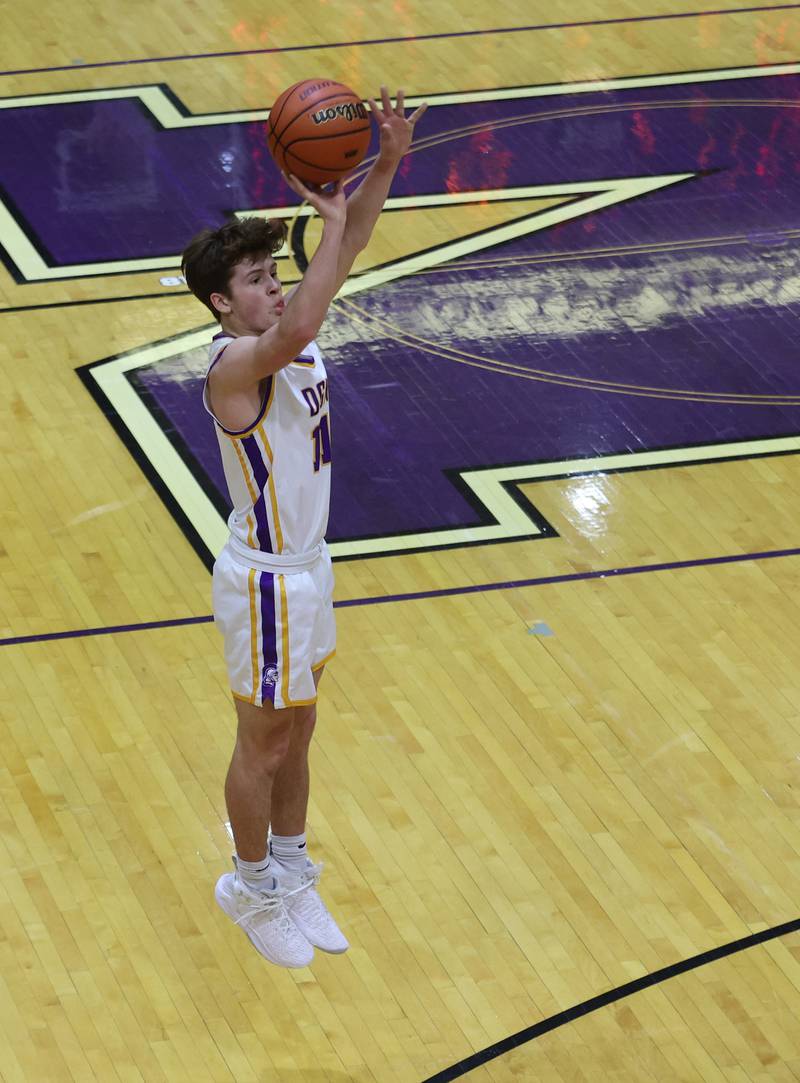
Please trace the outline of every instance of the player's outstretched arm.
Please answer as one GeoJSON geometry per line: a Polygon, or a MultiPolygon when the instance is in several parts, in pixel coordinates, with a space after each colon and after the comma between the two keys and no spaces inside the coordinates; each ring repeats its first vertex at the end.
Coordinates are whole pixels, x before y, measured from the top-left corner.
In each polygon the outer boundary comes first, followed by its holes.
{"type": "Polygon", "coordinates": [[[422,103],[410,116],[406,116],[403,89],[398,89],[395,105],[392,105],[387,86],[381,86],[381,107],[372,99],[367,100],[380,132],[380,150],[375,162],[357,189],[347,200],[347,219],[339,255],[337,290],[349,273],[357,254],[366,247],[386,199],[393,179],[400,162],[411,146],[415,125],[427,110],[427,103],[422,103]]]}
{"type": "Polygon", "coordinates": [[[286,176],[287,182],[299,195],[313,206],[323,220],[322,237],[301,282],[288,296],[285,310],[277,322],[258,337],[239,337],[231,343],[220,362],[216,376],[217,383],[223,382],[230,391],[242,390],[253,386],[292,362],[306,345],[316,336],[338,287],[339,254],[345,228],[346,206],[341,181],[327,191],[308,188],[295,176],[286,176]]]}
{"type": "Polygon", "coordinates": [[[323,219],[323,233],[319,244],[300,283],[287,297],[286,309],[278,325],[287,334],[299,336],[303,341],[300,349],[315,337],[324,319],[337,288],[337,271],[346,225],[346,204],[341,180],[327,191],[316,187],[307,187],[299,178],[289,175],[285,180],[303,199],[309,202],[323,219]]]}

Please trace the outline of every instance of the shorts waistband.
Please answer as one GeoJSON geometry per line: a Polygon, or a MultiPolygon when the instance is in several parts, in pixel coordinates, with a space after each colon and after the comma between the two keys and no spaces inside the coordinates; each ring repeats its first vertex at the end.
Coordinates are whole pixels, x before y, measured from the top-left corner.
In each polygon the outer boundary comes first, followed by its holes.
{"type": "Polygon", "coordinates": [[[309,552],[298,554],[274,554],[252,549],[231,535],[226,545],[232,558],[241,565],[265,570],[279,574],[293,574],[311,569],[327,549],[324,539],[309,552]]]}

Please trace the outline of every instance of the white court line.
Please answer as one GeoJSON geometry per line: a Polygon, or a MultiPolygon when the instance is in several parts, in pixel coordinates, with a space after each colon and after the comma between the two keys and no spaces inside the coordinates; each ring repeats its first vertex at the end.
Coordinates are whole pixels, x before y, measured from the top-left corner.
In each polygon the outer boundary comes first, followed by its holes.
{"type": "MultiPolygon", "coordinates": [[[[507,491],[506,484],[538,481],[558,477],[641,469],[648,467],[707,463],[733,458],[800,452],[800,437],[773,438],[565,460],[463,471],[459,476],[496,523],[330,543],[333,558],[360,557],[528,538],[540,535],[542,530],[507,491]]],[[[211,329],[203,329],[169,342],[96,366],[89,370],[201,537],[212,556],[220,551],[228,537],[228,526],[126,378],[125,373],[209,343],[211,329]]]]}
{"type": "MultiPolygon", "coordinates": [[[[602,80],[433,95],[407,98],[406,103],[411,108],[426,100],[431,107],[459,104],[517,100],[665,86],[675,86],[795,74],[800,73],[800,63],[785,64],[602,80]]],[[[194,115],[183,112],[161,85],[147,84],[138,86],[0,98],[0,109],[19,109],[96,101],[138,99],[164,129],[169,130],[264,121],[269,109],[194,115]]],[[[0,198],[0,236],[4,247],[26,281],[62,280],[77,277],[174,269],[180,266],[180,257],[176,255],[143,259],[109,261],[51,267],[41,257],[4,203],[0,198]]],[[[287,208],[270,210],[270,215],[286,217],[287,208]]]]}
{"type": "MultiPolygon", "coordinates": [[[[189,333],[170,342],[148,347],[94,366],[88,370],[202,539],[211,554],[219,552],[228,536],[226,523],[126,377],[128,372],[210,343],[211,329],[189,333]]],[[[514,190],[519,198],[562,194],[570,196],[593,192],[584,199],[544,211],[426,252],[399,260],[373,272],[348,279],[338,295],[349,296],[410,274],[545,228],[559,222],[683,181],[693,174],[676,174],[663,176],[545,186],[514,190]]],[[[401,535],[366,541],[343,542],[330,546],[334,556],[363,556],[373,553],[467,544],[540,534],[541,530],[500,486],[488,494],[487,512],[499,520],[497,525],[439,530],[411,536],[401,535]]],[[[467,193],[459,201],[480,200],[484,193],[467,193]]],[[[397,205],[412,205],[397,199],[397,205]]]]}
{"type": "MultiPolygon", "coordinates": [[[[425,101],[432,107],[448,105],[547,97],[635,89],[760,78],[800,73],[800,63],[795,63],[706,70],[528,86],[405,97],[406,107],[413,108],[425,101]]],[[[143,84],[136,86],[51,93],[0,98],[0,109],[12,109],[128,98],[138,98],[164,129],[175,129],[267,120],[270,106],[258,110],[195,114],[182,111],[160,84],[143,84]]]]}
{"type": "Polygon", "coordinates": [[[561,477],[690,464],[705,464],[727,459],[800,452],[800,437],[781,437],[762,440],[736,442],[585,458],[543,463],[533,463],[460,472],[460,477],[486,510],[498,520],[497,525],[419,533],[414,535],[331,543],[330,548],[334,557],[363,557],[392,552],[406,552],[429,547],[442,547],[528,538],[541,534],[540,530],[507,491],[506,485],[548,480],[561,477]]]}
{"type": "MultiPolygon", "coordinates": [[[[469,471],[461,476],[497,524],[443,530],[331,544],[332,554],[337,557],[364,556],[535,536],[542,531],[504,489],[503,483],[599,470],[637,469],[646,466],[715,461],[721,458],[798,451],[800,443],[795,437],[656,452],[639,452],[621,456],[469,471]]],[[[92,367],[91,373],[213,555],[220,550],[227,536],[226,524],[140,400],[124,374],[128,371],[208,343],[211,334],[208,329],[92,367]]],[[[583,194],[588,198],[438,248],[397,262],[377,271],[349,279],[340,293],[343,297],[524,234],[682,180],[693,174],[677,174],[659,177],[631,178],[620,181],[540,186],[499,193],[462,193],[446,202],[468,202],[472,199],[514,199],[583,194]]],[[[761,67],[663,75],[427,97],[432,105],[504,100],[765,77],[800,73],[800,63],[761,67]]],[[[158,86],[0,100],[0,108],[31,104],[138,96],[165,128],[263,119],[267,113],[211,114],[201,117],[184,117],[158,86]]],[[[444,195],[414,200],[408,197],[390,201],[386,209],[444,204],[444,195]]],[[[288,217],[298,213],[297,208],[278,208],[250,213],[288,217]]],[[[422,99],[409,98],[409,107],[422,99]]]]}

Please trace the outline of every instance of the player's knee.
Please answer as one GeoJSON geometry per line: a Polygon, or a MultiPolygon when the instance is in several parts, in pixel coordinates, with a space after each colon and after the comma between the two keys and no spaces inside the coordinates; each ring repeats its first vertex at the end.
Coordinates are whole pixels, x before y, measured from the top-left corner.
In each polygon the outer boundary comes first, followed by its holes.
{"type": "Polygon", "coordinates": [[[264,778],[274,778],[286,757],[289,747],[289,738],[287,733],[286,737],[282,735],[267,743],[263,742],[258,742],[240,747],[241,754],[247,764],[250,771],[264,778]]]}
{"type": "Polygon", "coordinates": [[[305,707],[297,709],[294,724],[295,729],[294,740],[298,740],[306,743],[310,743],[316,724],[316,704],[312,704],[305,707]]]}
{"type": "Polygon", "coordinates": [[[237,751],[252,772],[265,776],[274,777],[287,755],[291,741],[293,729],[293,719],[290,712],[286,712],[287,717],[274,720],[272,725],[267,728],[256,728],[237,734],[237,751]]]}

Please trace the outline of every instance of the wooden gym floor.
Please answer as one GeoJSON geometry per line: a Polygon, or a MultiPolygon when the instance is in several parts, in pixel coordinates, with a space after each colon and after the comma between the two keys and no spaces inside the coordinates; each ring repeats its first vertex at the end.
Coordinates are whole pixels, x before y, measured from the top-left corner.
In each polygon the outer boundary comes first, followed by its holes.
{"type": "MultiPolygon", "coordinates": [[[[797,507],[800,394],[796,373],[797,89],[800,6],[737,3],[707,12],[696,0],[547,4],[539,0],[367,3],[85,4],[68,0],[52,10],[1,3],[0,295],[3,477],[0,781],[0,1079],[18,1081],[420,1083],[424,1080],[776,1081],[800,1079],[800,663],[797,507]],[[432,103],[415,157],[336,311],[329,332],[337,465],[332,541],[336,555],[339,650],[322,683],[310,815],[312,854],[326,863],[324,888],[353,948],[296,973],[269,967],[214,906],[212,885],[231,859],[222,790],[234,717],[210,608],[208,567],[222,523],[212,473],[188,416],[208,322],[177,278],[171,228],[187,237],[214,162],[202,148],[254,126],[282,87],[313,73],[340,79],[371,95],[384,80],[432,103]],[[156,148],[133,133],[160,109],[156,148]],[[137,398],[119,367],[153,381],[137,398]],[[157,402],[160,429],[140,404],[157,402]]],[[[274,194],[240,207],[269,164],[251,147],[252,174],[237,176],[239,143],[221,166],[238,186],[227,209],[264,210],[274,194]]]]}

